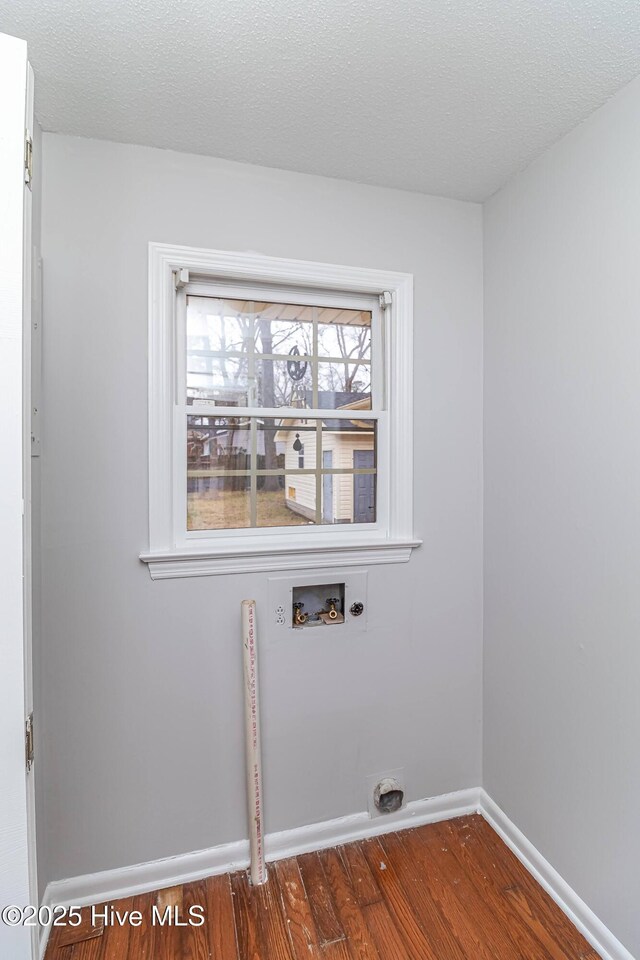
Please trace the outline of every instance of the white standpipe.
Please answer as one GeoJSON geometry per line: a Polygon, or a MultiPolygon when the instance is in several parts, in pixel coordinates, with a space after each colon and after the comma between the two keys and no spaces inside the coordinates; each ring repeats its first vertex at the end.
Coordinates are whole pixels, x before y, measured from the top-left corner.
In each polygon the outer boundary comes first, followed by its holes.
{"type": "Polygon", "coordinates": [[[252,884],[259,885],[266,882],[266,868],[264,856],[262,805],[262,780],[257,672],[256,620],[256,605],[254,600],[243,600],[242,605],[242,626],[244,669],[246,752],[247,788],[250,837],[250,876],[252,884]]]}

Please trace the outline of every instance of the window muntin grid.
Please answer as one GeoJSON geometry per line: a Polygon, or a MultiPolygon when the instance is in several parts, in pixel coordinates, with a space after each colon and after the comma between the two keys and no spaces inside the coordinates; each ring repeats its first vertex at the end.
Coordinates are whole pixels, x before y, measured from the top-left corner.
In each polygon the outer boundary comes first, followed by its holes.
{"type": "Polygon", "coordinates": [[[259,407],[279,407],[298,406],[335,408],[342,406],[347,396],[364,400],[367,408],[371,408],[372,358],[372,312],[367,310],[189,295],[186,299],[186,403],[210,402],[218,406],[259,407]]]}
{"type": "Polygon", "coordinates": [[[377,427],[375,420],[304,418],[280,419],[254,416],[222,417],[189,415],[187,422],[187,531],[193,531],[311,525],[376,523],[377,427]],[[304,466],[300,467],[300,451],[304,449],[304,466]]]}
{"type": "Polygon", "coordinates": [[[372,411],[373,361],[375,347],[374,310],[316,303],[299,303],[207,295],[186,292],[184,303],[184,373],[177,383],[187,421],[186,522],[187,536],[203,536],[212,531],[342,524],[375,524],[377,517],[377,417],[372,411]],[[233,432],[231,440],[221,442],[225,433],[233,432]],[[281,409],[282,417],[266,416],[281,409]],[[323,411],[336,412],[329,421],[323,411]]]}

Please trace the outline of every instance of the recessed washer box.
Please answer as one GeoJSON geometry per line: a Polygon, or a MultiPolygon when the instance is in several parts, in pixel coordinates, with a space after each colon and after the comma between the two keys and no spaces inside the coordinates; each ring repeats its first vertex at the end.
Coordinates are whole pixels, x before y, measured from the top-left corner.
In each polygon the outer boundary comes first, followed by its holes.
{"type": "Polygon", "coordinates": [[[349,568],[344,570],[333,569],[292,575],[274,576],[268,578],[268,617],[259,619],[267,627],[269,637],[273,639],[291,639],[299,637],[301,641],[315,638],[321,641],[323,637],[343,635],[346,639],[351,634],[364,632],[367,627],[367,571],[349,568]],[[319,618],[320,612],[330,610],[329,599],[336,600],[335,608],[345,620],[333,623],[329,618],[319,618]],[[304,623],[295,626],[295,603],[303,603],[300,613],[310,615],[304,623]]]}

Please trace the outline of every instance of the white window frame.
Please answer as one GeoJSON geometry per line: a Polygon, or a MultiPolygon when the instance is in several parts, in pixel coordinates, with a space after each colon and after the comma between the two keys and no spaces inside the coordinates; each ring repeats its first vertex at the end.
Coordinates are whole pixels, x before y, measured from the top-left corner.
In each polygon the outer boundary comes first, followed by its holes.
{"type": "MultiPolygon", "coordinates": [[[[234,573],[292,570],[408,561],[413,548],[420,545],[413,532],[413,401],[412,378],[413,354],[413,276],[408,274],[155,243],[149,243],[149,550],[140,555],[154,579],[234,573]],[[188,271],[190,283],[213,281],[220,284],[271,285],[270,295],[280,299],[283,287],[318,292],[318,300],[328,293],[342,293],[345,307],[363,297],[374,297],[382,303],[379,329],[384,342],[373,355],[384,356],[384,368],[377,373],[384,386],[382,413],[360,411],[358,415],[378,420],[377,518],[374,524],[335,525],[210,531],[187,534],[177,516],[186,517],[181,471],[185,472],[184,426],[177,424],[176,407],[179,361],[183,353],[177,336],[179,313],[184,295],[175,285],[181,271],[188,271]]],[[[258,410],[259,416],[282,416],[282,411],[258,410]]],[[[322,411],[322,415],[336,417],[336,411],[322,411]]]]}

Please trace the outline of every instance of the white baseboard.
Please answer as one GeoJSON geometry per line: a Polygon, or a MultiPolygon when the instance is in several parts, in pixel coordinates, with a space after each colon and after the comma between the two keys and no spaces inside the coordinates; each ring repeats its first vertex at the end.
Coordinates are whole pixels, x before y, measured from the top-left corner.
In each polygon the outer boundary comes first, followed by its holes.
{"type": "MultiPolygon", "coordinates": [[[[249,845],[247,839],[177,856],[48,883],[43,899],[43,905],[84,906],[118,899],[245,868],[249,865],[249,845]]],[[[470,814],[479,810],[481,792],[478,787],[412,802],[396,814],[371,819],[367,811],[335,819],[265,835],[266,861],[273,861],[395,831],[470,814]]],[[[43,928],[40,957],[44,957],[49,930],[43,928]]]]}
{"type": "Polygon", "coordinates": [[[574,925],[594,948],[603,960],[635,960],[632,955],[604,924],[488,795],[482,789],[480,803],[480,813],[514,853],[525,867],[559,906],[574,925]]]}
{"type": "MultiPolygon", "coordinates": [[[[247,839],[173,857],[53,882],[46,887],[45,903],[82,906],[114,900],[245,868],[249,863],[249,845],[247,839]]],[[[410,803],[398,813],[373,819],[365,812],[269,834],[265,838],[266,859],[273,861],[369,837],[467,814],[478,811],[481,793],[479,787],[410,803]]]]}
{"type": "MultiPolygon", "coordinates": [[[[395,831],[480,812],[532,875],[549,894],[604,960],[635,960],[632,956],[482,789],[471,788],[466,790],[412,802],[396,814],[373,819],[365,812],[266,835],[265,843],[267,861],[273,861],[395,831]]],[[[49,883],[43,899],[43,905],[84,906],[123,898],[245,868],[249,862],[249,847],[247,839],[187,854],[49,883]]],[[[42,929],[40,957],[44,957],[49,929],[42,929]]]]}

